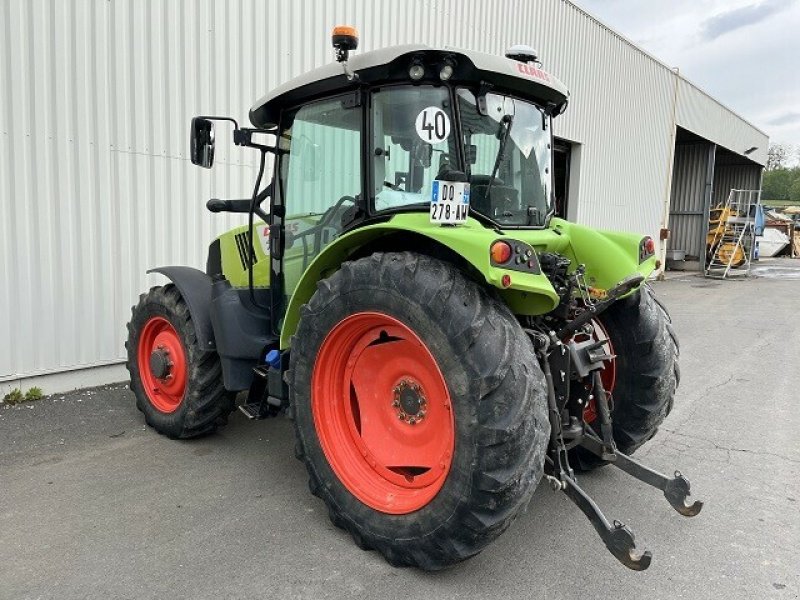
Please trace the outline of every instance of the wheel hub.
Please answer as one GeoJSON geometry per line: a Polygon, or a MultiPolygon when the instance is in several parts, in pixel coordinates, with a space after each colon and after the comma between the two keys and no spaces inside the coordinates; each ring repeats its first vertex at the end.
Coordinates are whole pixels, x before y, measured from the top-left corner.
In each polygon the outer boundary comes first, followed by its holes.
{"type": "Polygon", "coordinates": [[[392,405],[395,407],[399,419],[409,424],[413,425],[422,420],[426,416],[427,401],[423,393],[420,385],[404,378],[394,389],[394,397],[392,405]]]}
{"type": "Polygon", "coordinates": [[[164,380],[170,377],[173,364],[169,358],[169,350],[162,346],[156,349],[150,356],[150,369],[152,373],[157,379],[164,380]]]}

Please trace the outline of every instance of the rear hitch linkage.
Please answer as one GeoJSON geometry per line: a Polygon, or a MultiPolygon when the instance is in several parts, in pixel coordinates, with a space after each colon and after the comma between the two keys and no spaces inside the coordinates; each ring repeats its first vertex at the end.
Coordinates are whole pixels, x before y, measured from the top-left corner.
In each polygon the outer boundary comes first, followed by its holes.
{"type": "MultiPolygon", "coordinates": [[[[644,465],[638,461],[616,450],[614,456],[610,461],[611,464],[637,479],[662,491],[669,504],[680,514],[687,517],[695,516],[702,510],[703,502],[697,500],[691,504],[686,503],[690,492],[690,482],[679,471],[675,471],[674,477],[670,478],[644,465]]],[[[587,432],[581,441],[580,445],[597,456],[601,456],[603,451],[603,443],[597,437],[587,432]]]]}
{"type": "Polygon", "coordinates": [[[565,484],[563,489],[565,493],[588,518],[599,535],[607,548],[621,563],[630,569],[640,571],[648,568],[652,558],[652,554],[649,550],[639,554],[636,550],[634,533],[626,525],[616,520],[610,523],[593,499],[570,477],[564,475],[563,479],[565,484]]]}
{"type": "Polygon", "coordinates": [[[608,293],[607,298],[590,306],[558,331],[544,332],[526,329],[538,354],[548,388],[548,404],[551,427],[550,447],[546,459],[546,478],[554,490],[561,490],[586,515],[607,548],[621,563],[630,569],[640,571],[648,568],[652,559],[651,551],[639,552],[636,548],[634,532],[618,520],[609,521],[596,503],[579,485],[568,460],[568,449],[580,447],[637,479],[662,491],[669,504],[680,514],[687,517],[697,516],[704,504],[700,500],[689,504],[690,482],[677,470],[671,478],[646,466],[617,449],[612,436],[611,408],[600,377],[604,361],[610,357],[598,351],[602,343],[562,341],[570,337],[618,299],[639,285],[643,281],[639,275],[623,281],[608,293]],[[565,429],[566,406],[569,400],[569,381],[575,379],[587,378],[591,383],[600,429],[599,435],[588,425],[582,422],[582,429],[576,433],[574,425],[565,429]]]}

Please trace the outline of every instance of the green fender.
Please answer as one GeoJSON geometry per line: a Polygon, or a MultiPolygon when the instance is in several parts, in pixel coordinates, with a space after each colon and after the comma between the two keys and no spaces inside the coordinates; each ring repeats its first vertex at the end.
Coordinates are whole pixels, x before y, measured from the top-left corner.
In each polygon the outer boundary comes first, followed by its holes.
{"type": "Polygon", "coordinates": [[[573,269],[579,264],[585,264],[587,284],[600,289],[609,289],[631,274],[639,273],[646,277],[655,269],[655,257],[639,262],[639,245],[643,237],[635,234],[602,231],[578,225],[559,219],[552,219],[548,228],[532,230],[498,230],[487,228],[471,217],[465,224],[452,228],[430,223],[428,213],[401,213],[384,222],[359,228],[334,240],[313,260],[301,277],[288,304],[281,329],[281,349],[289,348],[300,319],[300,309],[313,296],[318,281],[329,276],[359,248],[388,234],[408,232],[424,236],[452,250],[469,262],[484,278],[487,284],[497,288],[499,294],[516,315],[539,315],[552,311],[561,301],[545,275],[520,272],[491,266],[489,252],[491,244],[498,239],[518,240],[530,244],[538,252],[548,251],[562,254],[571,259],[573,269]],[[505,274],[511,276],[511,285],[505,289],[501,282],[505,274]]]}
{"type": "MultiPolygon", "coordinates": [[[[654,255],[640,262],[639,257],[640,245],[645,236],[631,233],[597,229],[569,222],[562,219],[553,218],[548,227],[566,240],[567,247],[560,251],[549,247],[549,251],[557,251],[571,259],[574,267],[582,263],[586,268],[586,281],[588,285],[605,290],[612,288],[625,278],[638,273],[647,279],[657,267],[654,255]]],[[[535,243],[528,241],[536,247],[535,243]]]]}

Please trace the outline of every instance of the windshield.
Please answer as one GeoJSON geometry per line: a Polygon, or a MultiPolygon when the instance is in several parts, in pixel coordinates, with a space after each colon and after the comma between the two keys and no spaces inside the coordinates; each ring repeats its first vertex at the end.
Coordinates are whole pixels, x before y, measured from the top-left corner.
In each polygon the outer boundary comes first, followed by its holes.
{"type": "Polygon", "coordinates": [[[516,226],[544,226],[550,209],[551,187],[551,139],[549,129],[549,118],[537,105],[512,97],[488,92],[480,102],[474,92],[460,88],[457,94],[470,188],[470,207],[500,224],[516,226]]]}

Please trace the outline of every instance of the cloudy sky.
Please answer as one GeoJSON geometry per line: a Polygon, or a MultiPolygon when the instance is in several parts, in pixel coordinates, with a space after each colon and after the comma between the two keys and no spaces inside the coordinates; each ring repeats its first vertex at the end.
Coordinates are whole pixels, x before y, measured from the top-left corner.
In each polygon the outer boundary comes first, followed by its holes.
{"type": "Polygon", "coordinates": [[[772,143],[788,143],[800,148],[800,0],[571,0],[582,8],[671,66],[679,68],[682,74],[767,133],[772,143]]]}

